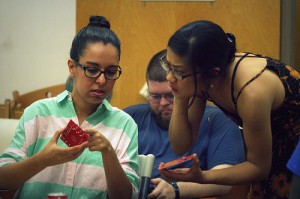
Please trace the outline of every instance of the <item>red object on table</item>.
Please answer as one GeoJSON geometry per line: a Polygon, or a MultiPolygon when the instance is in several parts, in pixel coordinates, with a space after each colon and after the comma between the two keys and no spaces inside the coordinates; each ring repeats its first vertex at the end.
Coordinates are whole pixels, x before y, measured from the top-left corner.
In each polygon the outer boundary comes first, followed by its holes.
{"type": "Polygon", "coordinates": [[[47,195],[47,199],[68,199],[67,195],[63,193],[59,193],[61,192],[57,193],[50,193],[47,195]]]}
{"type": "Polygon", "coordinates": [[[85,132],[75,123],[71,120],[69,122],[63,131],[60,137],[61,139],[62,140],[70,147],[74,146],[79,145],[88,140],[89,136],[86,132],[85,132]]]}
{"type": "Polygon", "coordinates": [[[185,162],[192,160],[194,156],[192,155],[188,155],[190,156],[182,157],[181,158],[165,163],[163,163],[160,168],[161,169],[166,169],[173,166],[178,165],[185,162]]]}

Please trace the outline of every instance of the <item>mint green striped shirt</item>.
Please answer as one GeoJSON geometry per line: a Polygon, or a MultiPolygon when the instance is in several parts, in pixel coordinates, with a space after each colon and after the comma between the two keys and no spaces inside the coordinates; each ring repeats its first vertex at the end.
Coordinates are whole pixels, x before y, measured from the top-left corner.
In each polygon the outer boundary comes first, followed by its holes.
{"type": "MultiPolygon", "coordinates": [[[[19,198],[46,198],[48,193],[57,192],[62,192],[67,194],[69,198],[83,199],[86,198],[106,198],[107,192],[107,185],[103,165],[101,152],[92,152],[86,149],[76,160],[62,164],[48,167],[28,180],[19,190],[18,195],[19,198]]],[[[78,125],[78,119],[76,115],[72,100],[68,92],[65,91],[56,97],[39,100],[26,108],[18,126],[14,137],[10,145],[0,157],[0,168],[10,163],[19,162],[28,158],[34,155],[44,148],[57,130],[64,128],[71,118],[78,125]]],[[[139,186],[138,165],[138,147],[137,136],[138,132],[136,123],[129,115],[121,110],[111,106],[107,100],[104,100],[97,110],[84,121],[80,127],[84,130],[90,128],[94,128],[105,136],[111,143],[122,167],[129,180],[131,181],[133,189],[133,198],[136,198],[139,186]]],[[[60,146],[68,147],[60,138],[57,144],[60,146]]]]}

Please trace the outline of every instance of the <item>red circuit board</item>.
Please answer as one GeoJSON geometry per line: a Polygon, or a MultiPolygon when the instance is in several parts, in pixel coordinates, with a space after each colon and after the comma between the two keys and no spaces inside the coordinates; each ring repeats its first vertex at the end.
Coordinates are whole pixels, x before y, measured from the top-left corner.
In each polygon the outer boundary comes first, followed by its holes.
{"type": "Polygon", "coordinates": [[[75,123],[71,120],[69,122],[63,131],[60,137],[61,139],[62,140],[70,147],[74,146],[79,145],[88,140],[89,136],[86,132],[85,132],[75,123]]]}

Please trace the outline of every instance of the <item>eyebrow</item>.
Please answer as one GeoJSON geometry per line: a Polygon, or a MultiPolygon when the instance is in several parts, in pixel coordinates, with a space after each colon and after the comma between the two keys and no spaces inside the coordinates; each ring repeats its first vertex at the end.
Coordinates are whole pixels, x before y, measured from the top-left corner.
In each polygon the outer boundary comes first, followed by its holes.
{"type": "Polygon", "coordinates": [[[172,92],[163,93],[159,93],[153,92],[148,91],[149,94],[160,95],[173,95],[172,92]]]}
{"type": "MultiPolygon", "coordinates": [[[[91,65],[91,67],[96,67],[101,68],[101,65],[97,63],[88,61],[86,63],[87,65],[91,65]]],[[[116,67],[120,66],[117,64],[110,64],[112,65],[108,65],[107,68],[116,67]]]]}
{"type": "Polygon", "coordinates": [[[102,66],[94,62],[87,61],[85,64],[97,67],[101,67],[102,66]]]}
{"type": "Polygon", "coordinates": [[[166,58],[167,63],[171,65],[172,66],[176,67],[177,68],[185,68],[185,66],[183,65],[178,65],[170,63],[166,58]]]}

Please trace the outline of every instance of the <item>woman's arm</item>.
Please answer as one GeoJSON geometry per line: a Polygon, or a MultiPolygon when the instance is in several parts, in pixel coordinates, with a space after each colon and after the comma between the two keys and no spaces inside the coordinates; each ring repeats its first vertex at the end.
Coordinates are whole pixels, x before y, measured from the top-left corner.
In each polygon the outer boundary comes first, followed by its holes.
{"type": "Polygon", "coordinates": [[[189,103],[190,98],[177,98],[175,95],[173,110],[169,128],[169,136],[171,144],[173,149],[177,154],[182,155],[187,152],[194,143],[197,137],[201,120],[205,109],[206,104],[206,100],[196,97],[191,107],[188,109],[189,103]]]}
{"type": "Polygon", "coordinates": [[[271,167],[272,155],[272,148],[271,117],[271,110],[274,99],[272,91],[262,86],[258,87],[257,81],[245,88],[238,101],[238,113],[243,122],[243,131],[246,150],[246,155],[247,161],[243,163],[224,169],[203,172],[201,183],[211,183],[235,185],[242,184],[247,184],[255,180],[261,179],[267,176],[271,167]]]}
{"type": "Polygon", "coordinates": [[[246,155],[247,161],[245,162],[226,169],[211,171],[207,171],[203,173],[203,183],[209,183],[228,184],[233,185],[249,183],[252,181],[262,179],[268,175],[271,166],[272,158],[272,144],[271,121],[271,113],[274,97],[273,89],[267,88],[262,86],[258,87],[258,82],[254,82],[247,87],[246,87],[238,101],[238,112],[243,122],[243,131],[247,154],[246,155]]]}
{"type": "Polygon", "coordinates": [[[29,179],[44,169],[49,166],[60,164],[70,161],[77,158],[84,150],[88,143],[84,143],[80,145],[68,148],[60,147],[56,145],[58,139],[63,130],[62,128],[61,130],[57,131],[45,148],[35,155],[24,160],[20,162],[12,163],[7,164],[0,168],[0,189],[8,190],[17,188],[29,179]]]}
{"type": "MultiPolygon", "coordinates": [[[[212,170],[202,171],[199,167],[199,160],[195,157],[193,165],[190,169],[176,169],[172,171],[164,170],[160,171],[163,176],[170,180],[187,181],[199,183],[204,184],[212,184],[233,185],[248,184],[253,181],[263,178],[268,174],[271,164],[272,153],[271,152],[271,133],[269,128],[269,132],[260,130],[260,129],[265,127],[258,127],[256,133],[252,134],[250,133],[248,128],[244,129],[244,136],[247,147],[247,161],[228,168],[212,170]]],[[[261,122],[254,126],[269,126],[267,125],[261,125],[261,122]]],[[[256,118],[261,119],[260,116],[256,118]]]]}
{"type": "Polygon", "coordinates": [[[16,189],[33,176],[41,171],[45,168],[44,164],[43,166],[39,160],[38,154],[23,161],[14,163],[11,163],[4,166],[0,169],[0,189],[7,190],[16,189]]]}
{"type": "MultiPolygon", "coordinates": [[[[224,195],[230,192],[231,188],[231,186],[222,185],[210,184],[201,184],[190,182],[178,182],[177,184],[179,188],[180,196],[182,198],[196,198],[211,197],[224,195]]],[[[155,188],[151,194],[150,192],[149,198],[157,198],[158,196],[163,197],[171,196],[175,197],[174,187],[162,179],[158,178],[150,180],[152,181],[150,182],[155,185],[155,188]]],[[[229,167],[232,165],[219,165],[211,169],[219,169],[229,167]]]]}
{"type": "MultiPolygon", "coordinates": [[[[177,184],[179,189],[180,197],[181,198],[197,198],[210,197],[221,196],[227,194],[231,190],[231,186],[222,185],[208,184],[201,184],[189,182],[178,182],[177,184]]],[[[166,198],[175,198],[175,192],[173,186],[164,180],[160,178],[154,178],[156,179],[151,179],[151,183],[155,185],[155,189],[148,195],[148,198],[159,198],[157,197],[166,198]]]]}
{"type": "Polygon", "coordinates": [[[272,105],[274,100],[272,92],[265,89],[259,89],[249,86],[244,91],[238,102],[238,108],[239,114],[243,121],[243,129],[244,137],[247,153],[246,155],[247,161],[225,169],[211,170],[202,172],[196,164],[189,170],[185,171],[177,171],[163,172],[163,175],[174,180],[189,181],[208,184],[215,184],[232,185],[247,184],[255,180],[261,179],[267,176],[271,167],[272,153],[272,145],[271,118],[270,120],[272,105]]]}
{"type": "Polygon", "coordinates": [[[102,156],[104,167],[106,178],[108,190],[108,194],[109,198],[113,199],[126,198],[132,198],[132,185],[121,166],[119,161],[113,149],[111,148],[106,151],[102,151],[102,156]]]}
{"type": "Polygon", "coordinates": [[[245,87],[238,100],[237,108],[238,114],[241,118],[243,122],[243,132],[247,153],[246,155],[247,161],[241,164],[228,168],[223,171],[219,170],[214,173],[210,171],[203,175],[204,177],[204,182],[212,182],[224,184],[228,184],[228,182],[232,185],[243,183],[247,183],[264,178],[268,175],[272,164],[272,141],[271,116],[271,112],[281,106],[284,100],[285,92],[282,83],[276,74],[267,70],[265,72],[249,85],[245,87]]]}
{"type": "Polygon", "coordinates": [[[107,185],[107,192],[110,199],[128,198],[132,198],[132,187],[131,183],[120,164],[119,160],[109,140],[99,132],[93,129],[88,129],[84,131],[90,135],[89,142],[88,146],[90,151],[98,151],[102,153],[102,158],[105,174],[107,185]]]}
{"type": "MultiPolygon", "coordinates": [[[[209,184],[202,184],[187,182],[179,182],[178,184],[182,198],[197,198],[210,197],[221,196],[229,193],[232,187],[227,185],[209,184]]],[[[211,169],[211,170],[215,170],[220,169],[231,167],[233,165],[218,165],[211,169]]]]}

